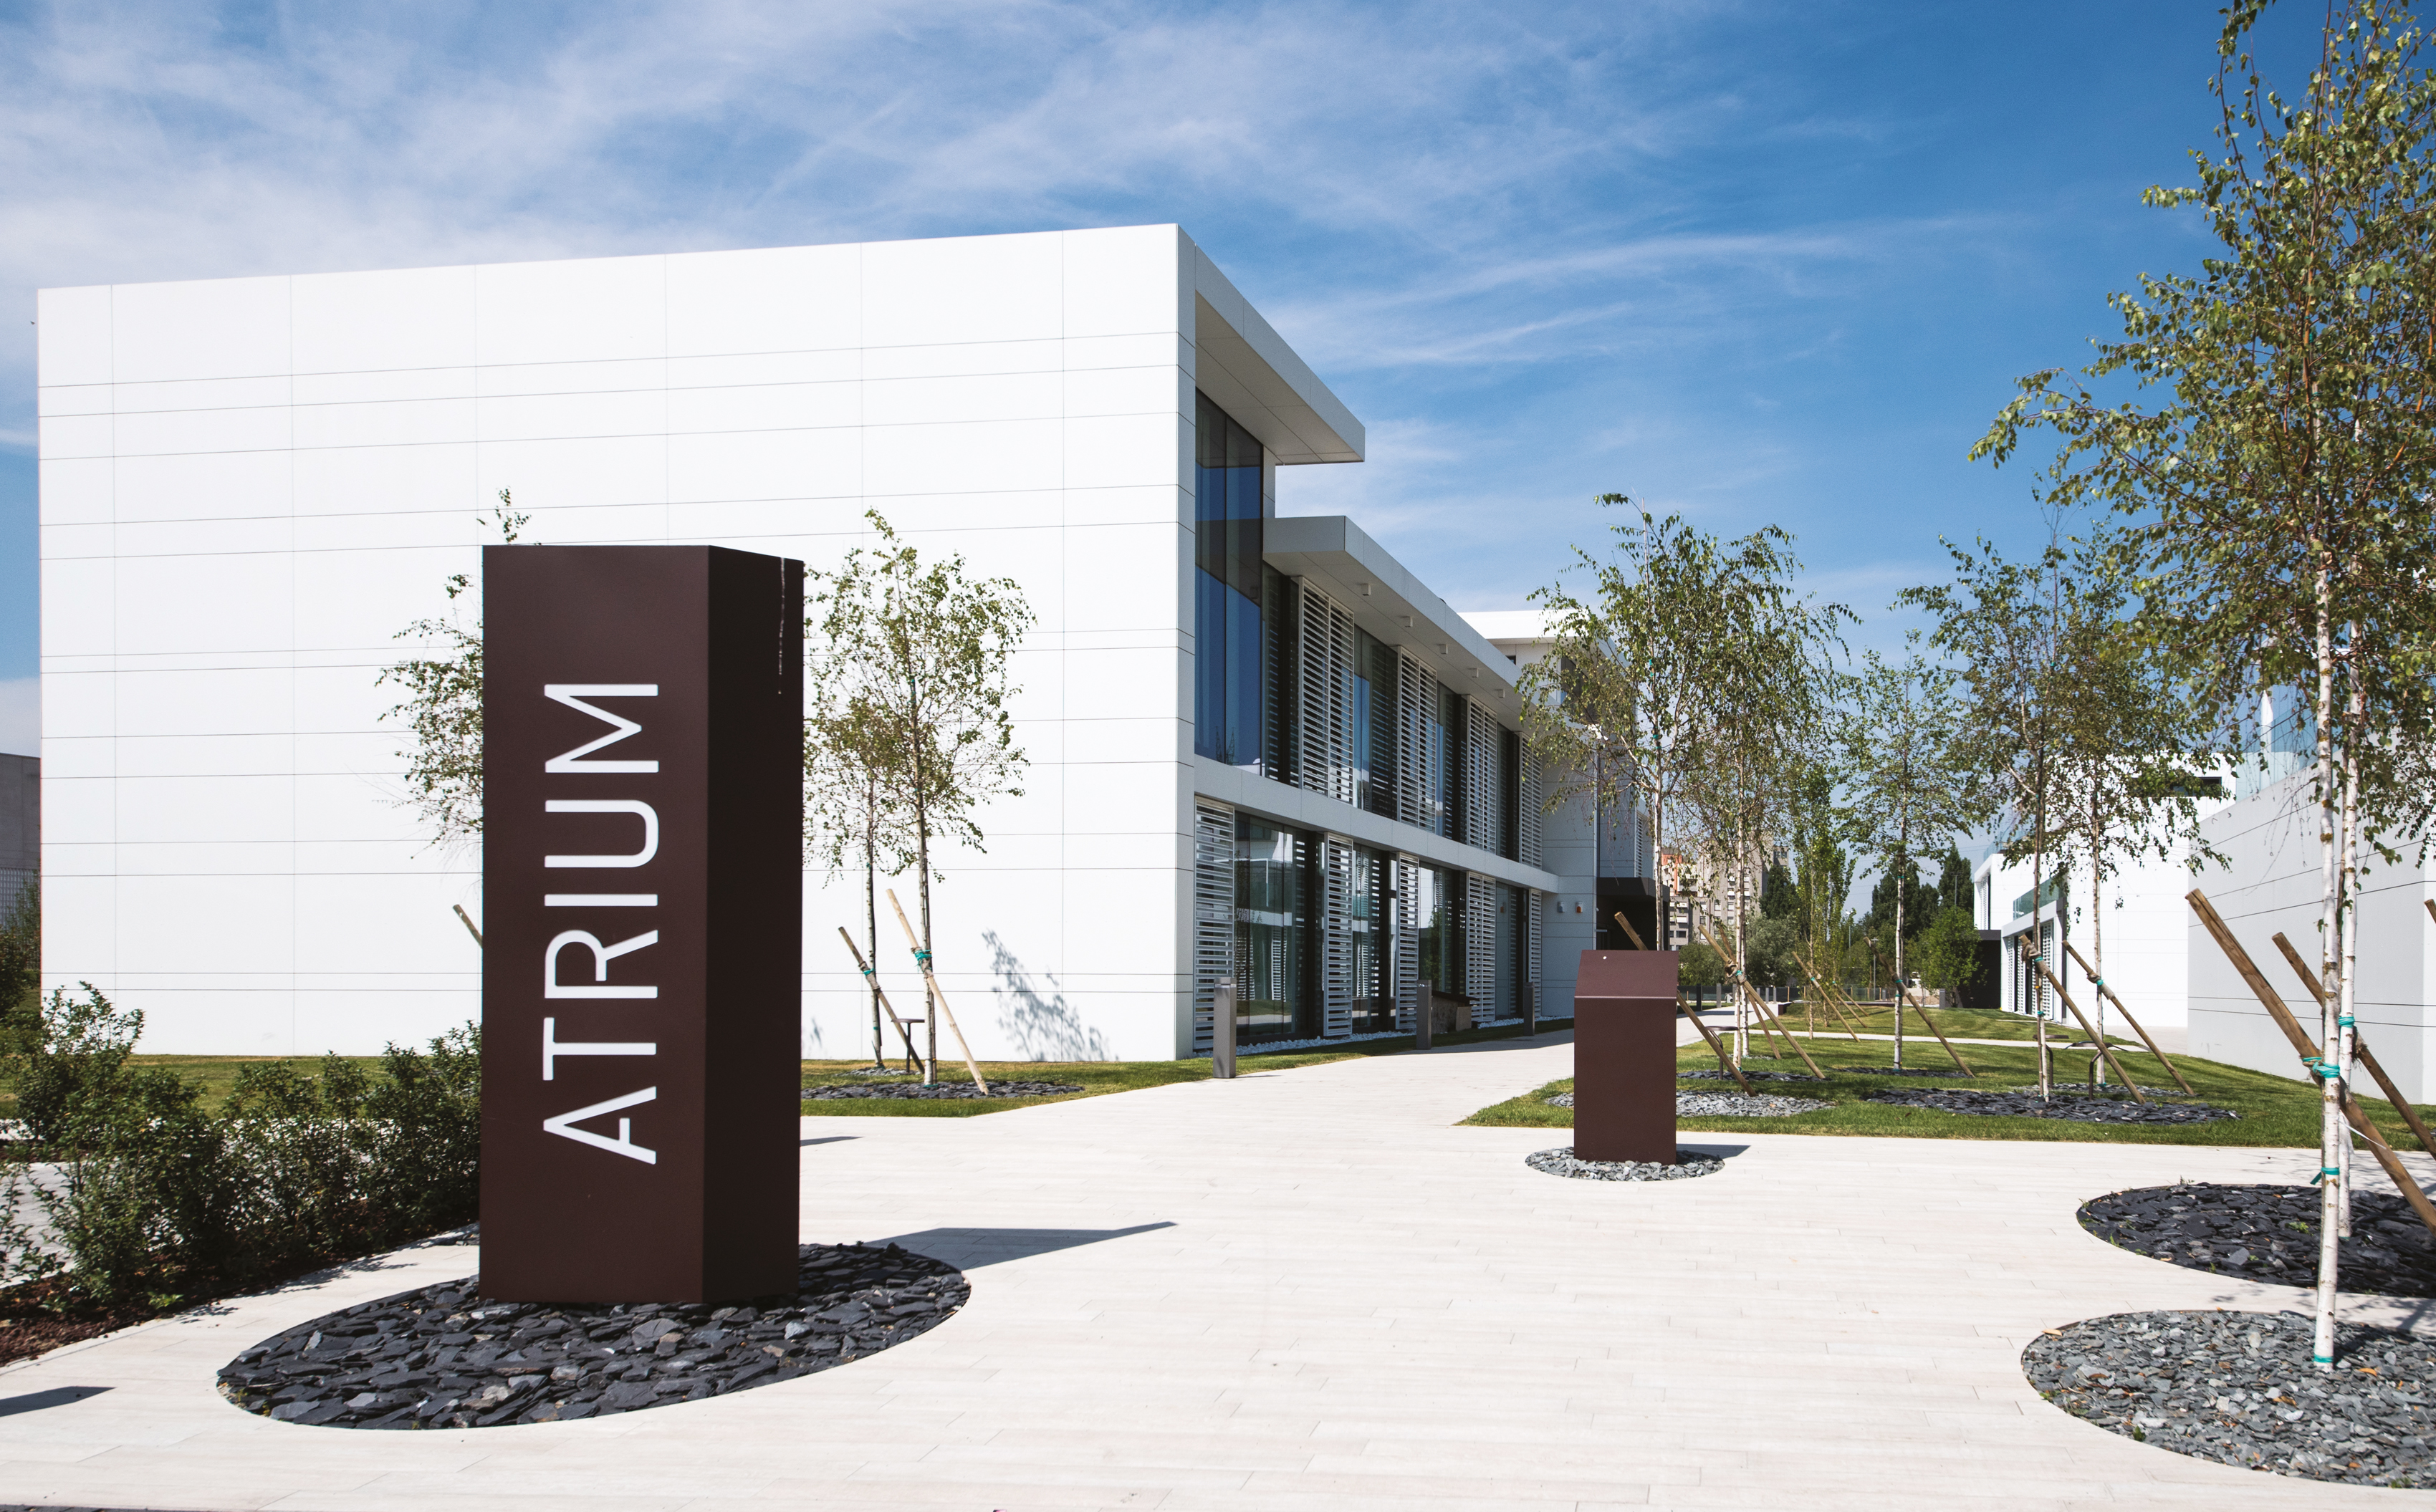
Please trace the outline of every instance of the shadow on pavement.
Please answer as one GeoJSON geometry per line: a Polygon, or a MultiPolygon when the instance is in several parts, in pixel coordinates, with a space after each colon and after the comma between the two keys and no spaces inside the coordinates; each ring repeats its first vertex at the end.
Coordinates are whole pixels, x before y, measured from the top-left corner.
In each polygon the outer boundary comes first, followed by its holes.
{"type": "Polygon", "coordinates": [[[1175,1226],[1172,1222],[1162,1221],[1114,1229],[985,1228],[937,1227],[865,1243],[879,1245],[894,1243],[967,1270],[972,1268],[1175,1226]]]}
{"type": "Polygon", "coordinates": [[[0,1399],[0,1416],[7,1416],[63,1405],[100,1394],[112,1388],[100,1386],[71,1386],[55,1388],[0,1399]]]}

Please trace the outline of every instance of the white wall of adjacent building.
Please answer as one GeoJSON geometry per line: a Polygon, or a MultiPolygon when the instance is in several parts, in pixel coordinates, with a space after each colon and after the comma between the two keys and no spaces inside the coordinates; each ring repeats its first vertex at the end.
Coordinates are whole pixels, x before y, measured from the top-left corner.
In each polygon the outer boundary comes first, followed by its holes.
{"type": "MultiPolygon", "coordinates": [[[[2202,833],[2227,864],[2201,869],[2196,879],[2253,961],[2314,1038],[2318,1008],[2271,941],[2281,931],[2315,970],[2320,953],[2321,854],[2308,776],[2283,776],[2211,817],[2202,833]]],[[[2404,843],[2397,865],[2368,859],[2358,905],[2359,949],[2354,1008],[2359,1032],[2408,1098],[2425,1102],[2436,1097],[2436,1064],[2431,1064],[2430,1031],[2436,1027],[2436,951],[2429,948],[2436,928],[2423,903],[2436,895],[2436,875],[2416,860],[2415,843],[2404,843]]],[[[2186,909],[2192,1053],[2300,1080],[2308,1079],[2295,1052],[2215,941],[2186,909]]]]}

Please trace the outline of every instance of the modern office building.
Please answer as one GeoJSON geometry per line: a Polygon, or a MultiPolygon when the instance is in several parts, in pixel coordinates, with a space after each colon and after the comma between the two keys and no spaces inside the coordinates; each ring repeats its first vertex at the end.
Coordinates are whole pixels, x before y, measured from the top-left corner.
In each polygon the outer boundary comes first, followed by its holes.
{"type": "MultiPolygon", "coordinates": [[[[1590,845],[1551,831],[1518,736],[1517,664],[1347,519],[1280,513],[1296,467],[1360,462],[1364,426],[1184,234],[1157,228],[47,290],[39,297],[47,981],[90,981],[146,1014],[148,1050],[207,1052],[365,1051],[430,1035],[478,1012],[478,945],[453,910],[481,918],[478,856],[435,849],[405,798],[401,730],[376,675],[417,645],[401,628],[450,611],[443,580],[478,570],[478,516],[504,488],[545,543],[716,543],[833,566],[879,510],[907,541],[1018,582],[1037,618],[1014,666],[1024,790],[981,814],[987,850],[949,855],[935,896],[940,979],[982,1056],[1160,1058],[1206,1047],[1216,984],[1231,972],[1245,1039],[1327,1038],[1407,1024],[1425,984],[1468,995],[1484,1019],[1568,1000],[1575,926],[1603,886],[1590,845]]],[[[836,929],[863,919],[860,878],[813,875],[805,917],[807,1054],[868,1053],[868,1001],[836,929]]],[[[902,1002],[919,1000],[905,953],[884,936],[880,963],[902,1002]]]]}

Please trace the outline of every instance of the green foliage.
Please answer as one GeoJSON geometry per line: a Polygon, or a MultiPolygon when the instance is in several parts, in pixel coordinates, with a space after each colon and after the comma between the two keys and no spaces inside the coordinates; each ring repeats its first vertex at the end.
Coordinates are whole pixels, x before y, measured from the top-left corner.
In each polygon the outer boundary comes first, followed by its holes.
{"type": "Polygon", "coordinates": [[[1803,980],[1794,955],[1801,946],[1798,924],[1790,912],[1774,916],[1763,916],[1749,926],[1746,947],[1750,980],[1759,986],[1790,987],[1801,984],[1803,980]]]}
{"type": "Polygon", "coordinates": [[[40,879],[30,879],[0,915],[0,1036],[7,1035],[11,1019],[32,1011],[39,985],[41,920],[40,906],[40,879]]]}
{"type": "Polygon", "coordinates": [[[1973,910],[1975,902],[1974,867],[1963,859],[1955,845],[1950,843],[1941,860],[1936,894],[1940,907],[1960,909],[1968,912],[1973,910]]]}
{"type": "Polygon", "coordinates": [[[216,1294],[464,1223],[476,1212],[479,1145],[478,1031],[469,1026],[434,1040],[426,1052],[389,1047],[377,1078],[351,1061],[330,1056],[316,1076],[275,1063],[248,1066],[218,1116],[203,1108],[201,1089],[168,1070],[130,1063],[143,1020],[86,984],[80,999],[56,989],[0,1067],[17,1095],[25,1137],[9,1144],[0,1261],[11,1281],[61,1274],[77,1292],[104,1303],[216,1294]],[[47,1244],[26,1217],[39,1211],[47,1244]]]}
{"type": "Polygon", "coordinates": [[[1909,855],[1892,856],[1871,889],[1870,912],[1860,921],[1864,936],[1876,941],[1876,947],[1891,968],[1895,958],[1896,922],[1898,904],[1902,908],[1905,941],[1915,938],[1939,908],[1936,891],[1922,881],[1916,862],[1909,855]]]}
{"type": "Polygon", "coordinates": [[[1915,940],[1913,961],[1924,984],[1932,989],[1958,989],[1970,985],[1980,969],[1979,939],[1973,914],[1967,909],[1949,906],[1941,908],[1915,940]]]}
{"type": "Polygon", "coordinates": [[[1762,916],[1768,919],[1797,919],[1801,912],[1801,900],[1791,868],[1781,855],[1769,860],[1763,871],[1759,904],[1762,916]]]}
{"type": "MultiPolygon", "coordinates": [[[[482,830],[482,698],[484,683],[482,624],[478,617],[469,628],[453,617],[417,619],[392,638],[418,640],[438,652],[408,659],[382,669],[374,684],[403,689],[405,701],[386,711],[384,719],[402,719],[414,738],[412,750],[397,753],[408,764],[404,778],[411,803],[432,826],[435,843],[444,845],[478,840],[482,830]]],[[[515,544],[531,516],[513,511],[510,491],[501,490],[496,507],[482,521],[500,534],[502,544],[515,544]]],[[[469,575],[453,574],[443,584],[452,602],[474,587],[469,575]]]]}
{"type": "Polygon", "coordinates": [[[1722,957],[1705,942],[1696,940],[1689,943],[1679,956],[1679,979],[1683,985],[1706,989],[1717,987],[1728,980],[1728,968],[1722,957]]]}

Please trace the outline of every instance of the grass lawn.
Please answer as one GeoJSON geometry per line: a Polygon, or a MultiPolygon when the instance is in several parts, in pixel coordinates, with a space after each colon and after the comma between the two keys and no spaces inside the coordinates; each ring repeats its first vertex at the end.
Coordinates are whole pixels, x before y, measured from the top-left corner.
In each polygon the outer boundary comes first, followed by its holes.
{"type": "MultiPolygon", "coordinates": [[[[1961,1038],[2036,1041],[2038,1021],[2026,1016],[1969,1009],[1932,1009],[1931,1014],[1938,1028],[1953,1040],[1961,1038]]],[[[1817,1033],[1841,1038],[1848,1024],[1862,1034],[1894,1033],[1894,1017],[1890,1005],[1839,1019],[1822,1005],[1817,1012],[1817,1033]]],[[[1931,1053],[1942,1061],[1943,1053],[1915,1010],[1905,1011],[1904,1030],[1906,1041],[1916,1037],[1929,1045],[1931,1053]]],[[[2048,1021],[2050,1045],[2085,1038],[2079,1023],[2067,1014],[2063,1019],[2048,1021]]],[[[1799,1032],[1812,1027],[1801,1002],[1776,1005],[1786,1027],[1799,1032]]],[[[2137,1036],[2131,1035],[2119,1014],[2110,1011],[2108,1020],[2110,1041],[2141,1049],[2137,1036]]]]}
{"type": "MultiPolygon", "coordinates": [[[[318,1073],[322,1057],[218,1056],[137,1054],[129,1058],[131,1066],[138,1069],[165,1069],[176,1071],[184,1082],[203,1087],[203,1108],[216,1113],[220,1109],[235,1086],[241,1069],[249,1065],[287,1064],[306,1074],[318,1073]]],[[[13,1090],[0,1089],[0,1119],[15,1116],[16,1099],[13,1090]]],[[[377,1073],[380,1057],[340,1057],[354,1061],[368,1071],[377,1073]]]]}
{"type": "MultiPolygon", "coordinates": [[[[1209,1079],[1211,1062],[1198,1058],[1186,1060],[1118,1062],[981,1062],[983,1079],[1042,1081],[1082,1086],[1084,1091],[1049,1097],[955,1100],[862,1099],[802,1103],[802,1114],[810,1117],[881,1117],[969,1118],[1037,1104],[1209,1079]]],[[[1359,1041],[1338,1049],[1311,1049],[1268,1054],[1240,1053],[1237,1066],[1240,1076],[1413,1050],[1411,1036],[1359,1041]]],[[[803,1061],[801,1087],[871,1084],[882,1078],[849,1074],[865,1061],[803,1061]]],[[[1522,1030],[1517,1024],[1436,1035],[1434,1042],[1442,1046],[1517,1037],[1522,1030]]],[[[968,1070],[949,1054],[938,1068],[942,1082],[970,1082],[968,1070]]],[[[1541,1020],[1541,1032],[1570,1029],[1571,1020],[1541,1020]]]]}
{"type": "MultiPolygon", "coordinates": [[[[2029,1118],[1966,1115],[1864,1102],[1870,1092],[1895,1086],[2002,1090],[2036,1084],[2035,1048],[1969,1047],[1963,1051],[1979,1077],[1953,1080],[1836,1072],[1835,1067],[1891,1066],[1889,1043],[1846,1041],[1836,1047],[1813,1046],[1828,1082],[1753,1083],[1754,1091],[1831,1102],[1831,1107],[1783,1118],[1685,1118],[1678,1125],[1685,1134],[1743,1133],[2312,1148],[2318,1144],[2319,1097],[2310,1085],[2188,1056],[2174,1061],[2203,1102],[2237,1110],[2235,1120],[2179,1125],[2101,1124],[2029,1118]]],[[[1568,1078],[1481,1110],[1463,1121],[1474,1125],[1571,1128],[1572,1109],[1547,1104],[1546,1097],[1575,1088],[1568,1078]]],[[[2398,1151],[2420,1148],[2389,1104],[2364,1096],[2360,1104],[2398,1151]]],[[[2057,1090],[2062,1094],[2085,1082],[2089,1051],[2057,1052],[2057,1090]]],[[[2124,1059],[2145,1087],[2173,1084],[2146,1054],[2124,1059]]],[[[1744,1069],[1808,1074],[1798,1059],[1769,1060],[1754,1055],[1744,1069]]],[[[1679,1052],[1680,1069],[1715,1069],[1715,1059],[1703,1045],[1679,1052]]],[[[1686,1089],[1735,1091],[1731,1083],[1704,1080],[1680,1085],[1686,1089]]],[[[1933,1062],[1915,1053],[1907,1063],[1920,1067],[1933,1062]]],[[[2423,1121],[2436,1114],[2436,1109],[2421,1108],[2423,1121]]],[[[1932,1039],[1928,1053],[1942,1059],[1932,1039]]]]}

